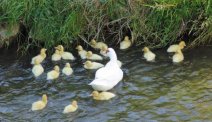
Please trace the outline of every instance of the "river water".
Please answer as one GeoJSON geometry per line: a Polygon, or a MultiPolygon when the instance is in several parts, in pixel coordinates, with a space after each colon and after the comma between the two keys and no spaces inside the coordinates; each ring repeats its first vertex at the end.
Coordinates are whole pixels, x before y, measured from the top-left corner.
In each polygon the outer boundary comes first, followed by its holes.
{"type": "MultiPolygon", "coordinates": [[[[14,50],[0,50],[0,120],[4,122],[43,121],[50,121],[61,122],[65,121],[84,122],[116,122],[121,121],[144,122],[160,122],[171,121],[175,122],[182,121],[191,121],[195,122],[212,121],[212,47],[201,47],[184,51],[185,61],[179,64],[174,64],[171,62],[170,55],[164,50],[155,50],[157,57],[155,62],[148,63],[143,59],[141,49],[137,48],[132,48],[126,51],[121,51],[116,49],[119,60],[123,62],[122,68],[124,72],[124,78],[111,92],[115,93],[118,96],[108,101],[95,101],[89,96],[93,89],[87,84],[93,80],[95,74],[95,70],[85,70],[82,66],[83,61],[78,58],[75,62],[70,62],[74,71],[73,75],[69,77],[62,75],[56,80],[50,81],[45,80],[47,71],[51,70],[55,64],[59,64],[61,69],[67,61],[62,61],[57,63],[51,62],[49,55],[43,64],[42,64],[46,72],[36,79],[31,72],[30,60],[35,54],[30,55],[23,57],[19,57],[14,50]],[[43,93],[46,93],[48,97],[48,103],[46,108],[40,111],[31,112],[31,104],[41,98],[43,93]],[[62,114],[64,107],[70,103],[73,99],[78,101],[79,108],[76,112],[68,114],[62,114]]],[[[108,61],[106,60],[101,63],[105,63],[108,61]]]]}

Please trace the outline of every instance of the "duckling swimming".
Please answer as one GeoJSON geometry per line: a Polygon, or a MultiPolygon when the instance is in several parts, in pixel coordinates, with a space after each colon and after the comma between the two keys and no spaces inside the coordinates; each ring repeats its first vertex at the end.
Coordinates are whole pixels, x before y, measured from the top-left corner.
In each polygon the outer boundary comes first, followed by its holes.
{"type": "Polygon", "coordinates": [[[62,69],[62,73],[68,76],[72,74],[73,73],[73,69],[71,67],[69,63],[66,63],[65,67],[62,69]]]}
{"type": "Polygon", "coordinates": [[[60,70],[59,66],[56,65],[53,70],[48,72],[47,75],[47,80],[57,79],[59,76],[59,72],[60,74],[59,70],[60,70]]]}
{"type": "Polygon", "coordinates": [[[41,75],[44,71],[44,69],[40,63],[41,62],[37,59],[34,60],[34,65],[32,69],[32,71],[35,77],[37,77],[41,75]]]}
{"type": "Polygon", "coordinates": [[[74,100],[74,102],[73,100],[71,104],[66,106],[64,109],[63,113],[66,114],[66,113],[75,112],[78,108],[77,101],[74,100]]]}
{"type": "Polygon", "coordinates": [[[179,49],[182,50],[186,45],[184,41],[182,41],[178,44],[172,45],[167,49],[167,52],[171,53],[169,52],[175,52],[179,49]]]}
{"type": "Polygon", "coordinates": [[[102,67],[104,67],[104,65],[100,63],[96,62],[86,61],[84,64],[84,68],[87,69],[98,69],[102,67]]]}
{"type": "Polygon", "coordinates": [[[108,92],[103,92],[99,93],[98,91],[93,91],[91,95],[93,96],[93,99],[98,100],[108,100],[116,96],[115,95],[115,94],[108,92]]]}
{"type": "Polygon", "coordinates": [[[33,103],[32,106],[31,110],[33,111],[37,110],[41,110],[46,107],[47,103],[47,96],[48,95],[44,94],[43,93],[42,100],[38,101],[33,103]]]}
{"type": "Polygon", "coordinates": [[[62,59],[67,60],[75,60],[75,58],[72,53],[68,52],[66,52],[64,51],[64,47],[61,45],[56,46],[58,47],[54,47],[58,50],[59,50],[62,57],[62,59]]]}
{"type": "Polygon", "coordinates": [[[156,56],[148,47],[144,47],[142,51],[144,52],[144,58],[148,61],[154,61],[156,56]]]}
{"type": "Polygon", "coordinates": [[[92,51],[88,51],[86,55],[87,59],[94,60],[103,60],[103,59],[100,55],[94,54],[93,55],[92,51]]]}
{"type": "Polygon", "coordinates": [[[104,45],[103,45],[100,50],[100,54],[106,57],[107,57],[107,53],[106,55],[107,52],[107,50],[108,48],[104,45]]]}
{"type": "Polygon", "coordinates": [[[40,50],[40,54],[32,58],[31,64],[34,64],[35,59],[37,59],[37,62],[40,63],[46,58],[46,50],[48,49],[43,48],[40,50]]]}
{"type": "Polygon", "coordinates": [[[87,50],[86,52],[81,45],[79,45],[75,48],[78,50],[78,53],[81,58],[82,59],[86,59],[87,50]]]}
{"type": "Polygon", "coordinates": [[[179,49],[178,49],[173,56],[172,59],[173,62],[176,63],[182,62],[184,60],[184,56],[181,50],[179,49]]]}
{"type": "Polygon", "coordinates": [[[103,42],[96,42],[96,40],[92,39],[90,43],[92,47],[96,49],[100,49],[104,46],[108,48],[107,44],[106,44],[103,42]]]}
{"type": "Polygon", "coordinates": [[[52,61],[57,61],[61,60],[62,56],[60,55],[60,51],[59,50],[55,50],[55,52],[52,56],[52,58],[51,56],[52,61]]]}
{"type": "Polygon", "coordinates": [[[120,43],[120,48],[121,50],[129,48],[132,44],[132,42],[130,41],[128,36],[125,36],[124,40],[120,43]]]}

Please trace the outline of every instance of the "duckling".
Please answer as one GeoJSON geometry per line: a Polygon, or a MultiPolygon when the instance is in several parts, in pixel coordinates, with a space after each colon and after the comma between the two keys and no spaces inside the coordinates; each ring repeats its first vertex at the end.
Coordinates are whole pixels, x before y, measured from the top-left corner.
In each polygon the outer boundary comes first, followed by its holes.
{"type": "Polygon", "coordinates": [[[69,105],[68,105],[65,107],[63,112],[64,114],[76,111],[78,108],[77,101],[73,100],[75,101],[71,101],[73,102],[69,105]]]}
{"type": "Polygon", "coordinates": [[[47,75],[47,80],[55,79],[59,77],[59,72],[60,74],[59,70],[60,70],[59,66],[55,65],[57,66],[54,66],[54,70],[48,72],[47,75]]]}
{"type": "Polygon", "coordinates": [[[106,57],[108,57],[106,53],[107,53],[107,49],[109,49],[104,45],[101,47],[100,54],[106,57]]]}
{"type": "Polygon", "coordinates": [[[173,56],[172,59],[173,62],[176,63],[182,62],[184,60],[184,56],[181,50],[179,49],[178,49],[173,56]]]}
{"type": "Polygon", "coordinates": [[[98,91],[93,91],[91,95],[93,96],[93,99],[98,100],[108,100],[116,96],[115,95],[115,94],[108,92],[103,92],[99,93],[98,91]]]}
{"type": "Polygon", "coordinates": [[[66,52],[64,51],[64,47],[61,45],[56,46],[58,47],[54,47],[58,50],[59,50],[62,57],[62,59],[67,60],[75,60],[75,58],[72,53],[68,52],[66,52]]]}
{"type": "Polygon", "coordinates": [[[104,67],[104,65],[100,63],[96,62],[86,61],[84,64],[84,68],[87,69],[98,69],[102,67],[104,67]]]}
{"type": "Polygon", "coordinates": [[[107,44],[106,44],[103,42],[96,42],[96,40],[92,39],[90,42],[90,43],[93,48],[99,49],[103,48],[101,47],[104,46],[108,48],[107,44]]]}
{"type": "Polygon", "coordinates": [[[182,41],[178,44],[172,45],[167,49],[167,52],[171,53],[169,52],[175,52],[179,49],[182,50],[186,45],[184,41],[182,41]]]}
{"type": "Polygon", "coordinates": [[[46,107],[48,101],[47,100],[47,95],[45,94],[42,95],[42,100],[40,100],[36,102],[35,101],[32,105],[32,109],[31,107],[32,111],[38,110],[41,110],[46,107]]]}
{"type": "Polygon", "coordinates": [[[121,67],[122,66],[122,62],[118,60],[117,59],[118,66],[121,67]]]}
{"type": "Polygon", "coordinates": [[[62,73],[63,73],[68,76],[72,74],[73,72],[73,71],[69,63],[66,63],[65,67],[62,69],[62,73]]]}
{"type": "Polygon", "coordinates": [[[144,47],[142,51],[144,52],[144,58],[148,61],[154,61],[156,56],[148,47],[144,47]]]}
{"type": "Polygon", "coordinates": [[[48,49],[43,48],[40,50],[40,54],[32,58],[31,64],[34,64],[35,59],[37,59],[38,63],[41,63],[46,57],[46,50],[48,49]]]}
{"type": "Polygon", "coordinates": [[[120,43],[120,48],[121,50],[129,48],[132,44],[132,42],[130,41],[128,36],[125,36],[124,40],[120,43]]]}
{"type": "Polygon", "coordinates": [[[92,51],[88,51],[86,55],[87,59],[94,60],[103,60],[103,59],[100,55],[94,54],[93,55],[92,51]]]}
{"type": "Polygon", "coordinates": [[[44,69],[40,63],[38,59],[35,59],[34,61],[34,65],[32,69],[32,71],[35,77],[37,77],[41,75],[44,71],[44,69]]]}
{"type": "Polygon", "coordinates": [[[78,54],[80,55],[81,59],[86,59],[87,50],[86,52],[81,45],[79,45],[75,48],[78,50],[78,54]]]}
{"type": "Polygon", "coordinates": [[[59,50],[55,50],[55,52],[52,56],[52,58],[51,56],[52,61],[57,61],[61,60],[60,50],[59,52],[59,50]]]}

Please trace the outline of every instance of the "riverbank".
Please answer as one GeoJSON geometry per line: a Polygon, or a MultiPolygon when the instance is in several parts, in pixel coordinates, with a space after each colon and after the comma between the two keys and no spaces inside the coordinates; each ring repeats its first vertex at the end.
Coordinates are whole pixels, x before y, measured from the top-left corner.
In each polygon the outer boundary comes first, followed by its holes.
{"type": "MultiPolygon", "coordinates": [[[[135,0],[135,1],[111,0],[103,1],[96,0],[90,1],[60,1],[42,0],[38,1],[26,0],[19,1],[13,0],[8,1],[4,0],[0,2],[0,12],[3,16],[0,16],[0,23],[8,26],[9,29],[8,34],[11,30],[11,26],[19,24],[23,26],[22,27],[16,36],[18,41],[19,50],[24,52],[28,51],[28,49],[36,47],[45,47],[51,50],[55,45],[62,44],[70,49],[79,43],[85,43],[94,38],[100,41],[104,41],[108,44],[113,45],[117,45],[124,37],[126,35],[130,36],[136,46],[145,45],[154,48],[158,48],[165,47],[171,44],[176,43],[181,40],[185,40],[189,44],[188,47],[192,47],[200,45],[205,45],[211,42],[212,34],[212,11],[210,7],[211,1],[209,0],[181,1],[175,0],[161,0],[155,1],[151,0],[147,1],[144,0],[140,1],[135,0]]],[[[8,46],[11,41],[6,41],[0,37],[1,45],[8,46]]]]}

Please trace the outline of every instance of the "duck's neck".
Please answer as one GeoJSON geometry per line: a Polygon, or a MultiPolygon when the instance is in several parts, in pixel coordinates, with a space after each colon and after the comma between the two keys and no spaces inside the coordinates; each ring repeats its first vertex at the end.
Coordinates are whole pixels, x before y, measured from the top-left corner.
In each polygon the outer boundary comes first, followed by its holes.
{"type": "Polygon", "coordinates": [[[110,61],[115,62],[117,61],[117,56],[114,52],[114,54],[110,56],[110,61]]]}

